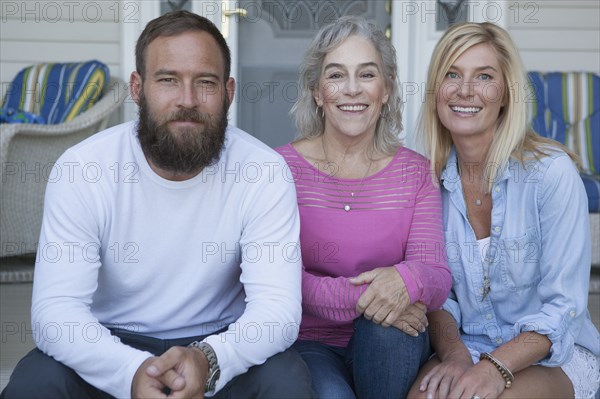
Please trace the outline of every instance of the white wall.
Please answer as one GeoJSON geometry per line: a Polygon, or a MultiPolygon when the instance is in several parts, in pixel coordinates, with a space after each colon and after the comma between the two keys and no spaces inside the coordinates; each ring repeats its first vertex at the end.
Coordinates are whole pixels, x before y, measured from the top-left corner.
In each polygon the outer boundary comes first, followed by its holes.
{"type": "Polygon", "coordinates": [[[525,66],[528,70],[547,71],[587,71],[600,73],[600,0],[560,0],[516,1],[512,0],[509,4],[507,12],[507,26],[521,53],[525,66]]]}
{"type": "Polygon", "coordinates": [[[75,62],[96,59],[108,65],[112,75],[122,77],[121,46],[121,31],[123,23],[135,17],[136,10],[118,0],[78,1],[16,1],[0,0],[0,77],[3,98],[8,84],[20,69],[29,65],[42,62],[75,62]]]}

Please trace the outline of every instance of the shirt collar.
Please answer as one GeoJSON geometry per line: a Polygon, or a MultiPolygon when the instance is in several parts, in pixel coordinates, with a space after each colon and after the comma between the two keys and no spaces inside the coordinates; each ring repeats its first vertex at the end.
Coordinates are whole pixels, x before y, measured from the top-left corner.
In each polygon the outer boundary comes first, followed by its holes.
{"type": "MultiPolygon", "coordinates": [[[[457,157],[456,151],[454,146],[452,146],[445,166],[441,174],[441,178],[442,184],[446,190],[452,192],[458,189],[462,189],[462,186],[460,182],[460,176],[458,168],[457,157]]],[[[514,162],[519,162],[510,158],[508,163],[505,166],[502,171],[499,172],[495,182],[497,184],[512,177],[512,173],[510,171],[510,164],[514,162]]],[[[496,170],[489,169],[491,173],[496,173],[496,170]]]]}

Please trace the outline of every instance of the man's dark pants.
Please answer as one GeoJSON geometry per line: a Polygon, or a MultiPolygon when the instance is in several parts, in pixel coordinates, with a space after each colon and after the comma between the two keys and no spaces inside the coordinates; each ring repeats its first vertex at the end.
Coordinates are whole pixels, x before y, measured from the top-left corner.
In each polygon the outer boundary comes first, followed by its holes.
{"type": "MultiPolygon", "coordinates": [[[[33,399],[68,398],[87,399],[108,399],[112,396],[88,384],[70,368],[48,356],[36,348],[27,354],[17,365],[6,388],[0,395],[0,399],[24,398],[33,399]]],[[[219,399],[256,398],[290,399],[313,398],[310,375],[307,367],[295,350],[289,349],[268,359],[264,364],[252,367],[245,373],[233,379],[213,397],[219,399]]],[[[113,334],[121,338],[121,342],[138,349],[147,351],[159,356],[174,346],[186,346],[192,341],[205,339],[205,336],[166,340],[142,336],[119,330],[114,330],[113,334]]]]}

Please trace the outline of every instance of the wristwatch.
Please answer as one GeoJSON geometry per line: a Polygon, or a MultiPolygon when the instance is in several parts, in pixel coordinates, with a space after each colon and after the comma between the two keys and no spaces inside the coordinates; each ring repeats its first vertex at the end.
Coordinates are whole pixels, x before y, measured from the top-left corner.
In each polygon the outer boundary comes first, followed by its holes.
{"type": "Polygon", "coordinates": [[[208,376],[205,388],[205,392],[209,392],[214,391],[216,385],[220,377],[220,368],[218,364],[218,360],[216,354],[211,346],[207,342],[194,341],[187,346],[197,348],[203,352],[206,357],[208,361],[208,376]]]}

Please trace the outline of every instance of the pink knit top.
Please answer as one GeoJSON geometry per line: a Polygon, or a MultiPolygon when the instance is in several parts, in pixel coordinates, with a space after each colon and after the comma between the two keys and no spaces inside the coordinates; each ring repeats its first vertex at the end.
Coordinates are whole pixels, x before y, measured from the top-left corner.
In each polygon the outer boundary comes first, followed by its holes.
{"type": "Polygon", "coordinates": [[[359,298],[368,285],[354,286],[347,279],[377,267],[395,266],[405,282],[412,303],[420,300],[431,310],[440,308],[448,296],[452,281],[445,257],[441,213],[441,199],[439,189],[433,185],[427,160],[415,152],[403,147],[399,149],[391,161],[384,169],[363,179],[340,179],[333,177],[335,165],[331,164],[331,173],[324,173],[301,156],[289,143],[276,149],[287,161],[296,186],[301,223],[301,249],[304,268],[302,281],[303,313],[299,339],[317,341],[345,348],[352,335],[352,321],[359,316],[355,309],[359,298]]]}

